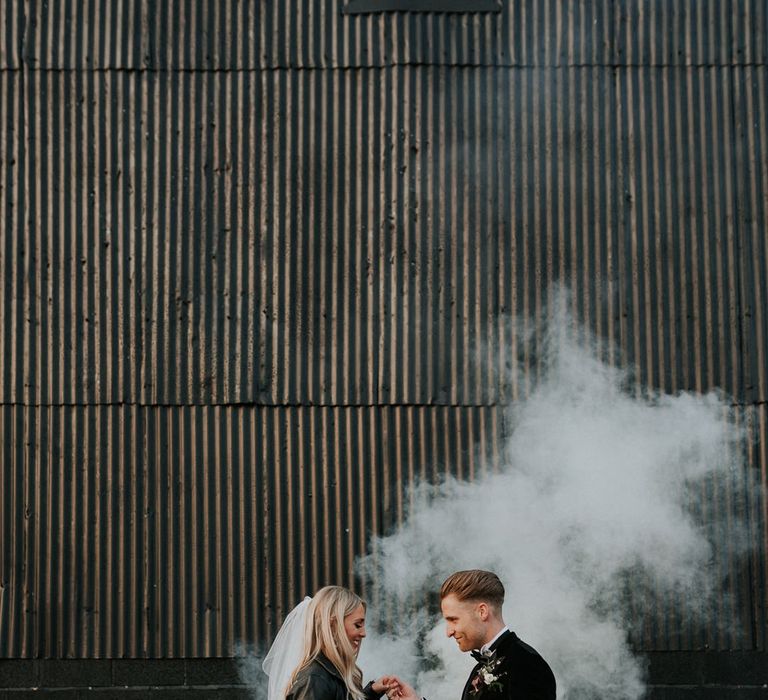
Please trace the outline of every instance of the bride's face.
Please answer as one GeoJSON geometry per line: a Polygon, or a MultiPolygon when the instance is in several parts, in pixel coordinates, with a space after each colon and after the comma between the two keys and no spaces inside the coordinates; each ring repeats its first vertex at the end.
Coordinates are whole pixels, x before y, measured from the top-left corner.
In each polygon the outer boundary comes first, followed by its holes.
{"type": "Polygon", "coordinates": [[[366,636],[365,627],[365,609],[362,604],[350,614],[344,618],[344,626],[346,634],[354,649],[356,654],[359,652],[361,641],[366,636]]]}

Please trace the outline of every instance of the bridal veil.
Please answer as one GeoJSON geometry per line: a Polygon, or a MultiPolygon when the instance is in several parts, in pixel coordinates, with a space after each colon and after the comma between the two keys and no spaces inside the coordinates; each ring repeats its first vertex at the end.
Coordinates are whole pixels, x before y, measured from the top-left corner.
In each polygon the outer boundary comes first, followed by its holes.
{"type": "Polygon", "coordinates": [[[262,664],[263,671],[269,676],[268,691],[268,700],[283,700],[292,674],[300,662],[303,646],[305,626],[308,608],[311,601],[311,597],[306,597],[287,616],[262,664]]]}

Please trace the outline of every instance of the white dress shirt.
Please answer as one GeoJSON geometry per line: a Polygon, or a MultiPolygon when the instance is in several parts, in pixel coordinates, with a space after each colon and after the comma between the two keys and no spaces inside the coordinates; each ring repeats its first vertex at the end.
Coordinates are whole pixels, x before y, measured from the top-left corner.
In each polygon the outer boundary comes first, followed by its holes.
{"type": "Polygon", "coordinates": [[[479,651],[482,655],[486,656],[490,654],[490,648],[505,632],[509,631],[509,627],[504,626],[491,640],[482,646],[479,651]]]}

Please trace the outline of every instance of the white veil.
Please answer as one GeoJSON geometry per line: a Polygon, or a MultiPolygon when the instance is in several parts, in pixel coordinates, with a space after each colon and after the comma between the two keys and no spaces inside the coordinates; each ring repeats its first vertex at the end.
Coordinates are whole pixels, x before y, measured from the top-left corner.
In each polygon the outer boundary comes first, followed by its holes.
{"type": "Polygon", "coordinates": [[[301,660],[304,636],[304,630],[308,608],[311,598],[306,596],[287,616],[262,664],[262,668],[269,677],[268,690],[268,700],[283,700],[287,689],[287,685],[294,671],[301,660]]]}

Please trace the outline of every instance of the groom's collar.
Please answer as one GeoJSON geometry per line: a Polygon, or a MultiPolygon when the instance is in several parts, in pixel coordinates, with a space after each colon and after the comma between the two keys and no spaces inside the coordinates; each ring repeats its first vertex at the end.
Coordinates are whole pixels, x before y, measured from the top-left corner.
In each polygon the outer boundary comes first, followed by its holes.
{"type": "Polygon", "coordinates": [[[486,655],[486,653],[491,651],[496,642],[500,639],[502,635],[509,631],[509,627],[504,626],[494,637],[485,644],[479,650],[481,654],[486,655]]]}

